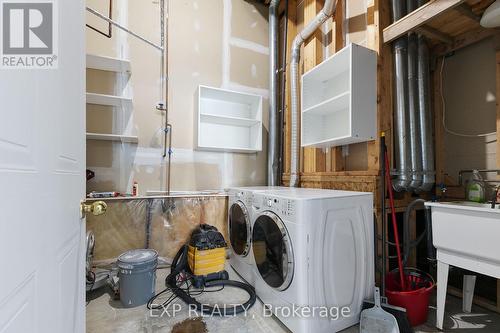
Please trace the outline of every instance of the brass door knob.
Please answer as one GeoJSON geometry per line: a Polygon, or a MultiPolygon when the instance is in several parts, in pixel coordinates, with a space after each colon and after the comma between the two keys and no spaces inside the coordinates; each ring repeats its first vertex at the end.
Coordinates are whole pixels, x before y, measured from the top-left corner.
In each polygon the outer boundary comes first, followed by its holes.
{"type": "Polygon", "coordinates": [[[86,213],[91,213],[95,216],[97,216],[105,214],[107,210],[107,204],[103,201],[96,201],[89,204],[87,204],[84,202],[81,203],[81,214],[82,218],[85,217],[86,213]]]}

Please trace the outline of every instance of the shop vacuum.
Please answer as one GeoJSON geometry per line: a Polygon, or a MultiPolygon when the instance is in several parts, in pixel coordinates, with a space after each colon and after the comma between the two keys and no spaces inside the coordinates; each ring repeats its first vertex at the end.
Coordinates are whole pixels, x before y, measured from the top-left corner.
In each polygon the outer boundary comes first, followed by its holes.
{"type": "Polygon", "coordinates": [[[208,315],[222,315],[231,316],[248,310],[256,302],[256,296],[254,288],[248,284],[238,281],[229,280],[229,275],[225,269],[226,253],[225,249],[227,245],[222,234],[213,226],[202,224],[193,231],[189,241],[179,249],[171,265],[171,271],[166,280],[166,289],[151,298],[146,306],[150,309],[160,309],[165,307],[178,297],[199,312],[208,315]],[[250,297],[245,303],[227,306],[211,306],[198,302],[194,296],[207,292],[214,292],[221,291],[226,285],[244,290],[250,297]],[[156,303],[160,296],[170,293],[166,300],[161,304],[156,303]]]}

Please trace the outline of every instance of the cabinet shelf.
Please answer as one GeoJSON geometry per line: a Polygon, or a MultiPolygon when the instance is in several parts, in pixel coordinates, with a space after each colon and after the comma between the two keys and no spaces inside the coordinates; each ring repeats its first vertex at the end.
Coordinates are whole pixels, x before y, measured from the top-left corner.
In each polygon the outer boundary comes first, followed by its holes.
{"type": "Polygon", "coordinates": [[[131,69],[130,61],[123,59],[104,56],[95,55],[91,54],[86,54],[86,68],[107,71],[123,73],[130,73],[131,69]]]}
{"type": "Polygon", "coordinates": [[[118,107],[131,105],[133,99],[129,98],[120,96],[100,94],[94,93],[86,93],[86,103],[89,104],[101,105],[112,106],[116,106],[118,107]]]}
{"type": "Polygon", "coordinates": [[[348,108],[350,100],[350,92],[348,91],[341,94],[303,110],[303,113],[313,114],[320,115],[325,115],[337,111],[348,108]]]}
{"type": "Polygon", "coordinates": [[[119,135],[115,134],[111,134],[91,133],[87,132],[86,135],[86,139],[89,140],[94,140],[113,141],[117,141],[127,143],[138,143],[138,137],[136,136],[119,135]]]}
{"type": "Polygon", "coordinates": [[[198,106],[197,109],[197,117],[195,135],[195,141],[199,150],[222,151],[252,153],[262,150],[262,97],[260,96],[204,86],[199,86],[197,97],[198,106]]]}
{"type": "Polygon", "coordinates": [[[201,114],[199,119],[203,122],[209,122],[217,124],[226,125],[232,125],[236,126],[245,127],[252,126],[260,123],[260,121],[256,119],[243,118],[237,117],[223,116],[211,114],[201,114]]]}
{"type": "Polygon", "coordinates": [[[376,95],[377,84],[376,77],[377,56],[374,51],[355,44],[350,44],[328,59],[303,75],[302,81],[301,141],[303,147],[309,146],[322,148],[374,140],[376,135],[376,110],[377,106],[376,95]]]}

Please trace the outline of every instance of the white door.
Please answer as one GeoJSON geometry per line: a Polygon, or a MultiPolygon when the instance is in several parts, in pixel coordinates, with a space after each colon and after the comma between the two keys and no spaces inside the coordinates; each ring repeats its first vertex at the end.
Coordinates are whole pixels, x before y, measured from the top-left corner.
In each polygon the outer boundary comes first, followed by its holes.
{"type": "MultiPolygon", "coordinates": [[[[58,45],[58,69],[0,69],[0,333],[65,333],[85,331],[84,245],[85,221],[80,219],[79,204],[85,193],[85,77],[84,2],[80,0],[54,0],[57,6],[54,15],[58,22],[55,28],[58,45]]],[[[35,14],[33,24],[39,19],[35,14]]],[[[39,0],[17,1],[30,2],[39,0]]]]}

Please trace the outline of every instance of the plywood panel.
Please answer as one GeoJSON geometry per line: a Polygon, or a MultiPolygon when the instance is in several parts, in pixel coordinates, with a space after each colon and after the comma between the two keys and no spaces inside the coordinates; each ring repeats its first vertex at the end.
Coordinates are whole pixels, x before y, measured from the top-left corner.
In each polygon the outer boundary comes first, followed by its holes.
{"type": "Polygon", "coordinates": [[[216,226],[224,235],[227,241],[227,197],[201,197],[198,198],[154,199],[142,200],[108,201],[108,209],[106,215],[96,216],[87,216],[87,230],[92,230],[96,238],[96,243],[94,259],[98,261],[114,259],[122,253],[130,249],[145,248],[149,237],[149,247],[157,250],[162,257],[173,258],[180,247],[189,239],[191,231],[201,223],[205,223],[216,226]],[[151,223],[148,229],[148,218],[151,223]]]}

